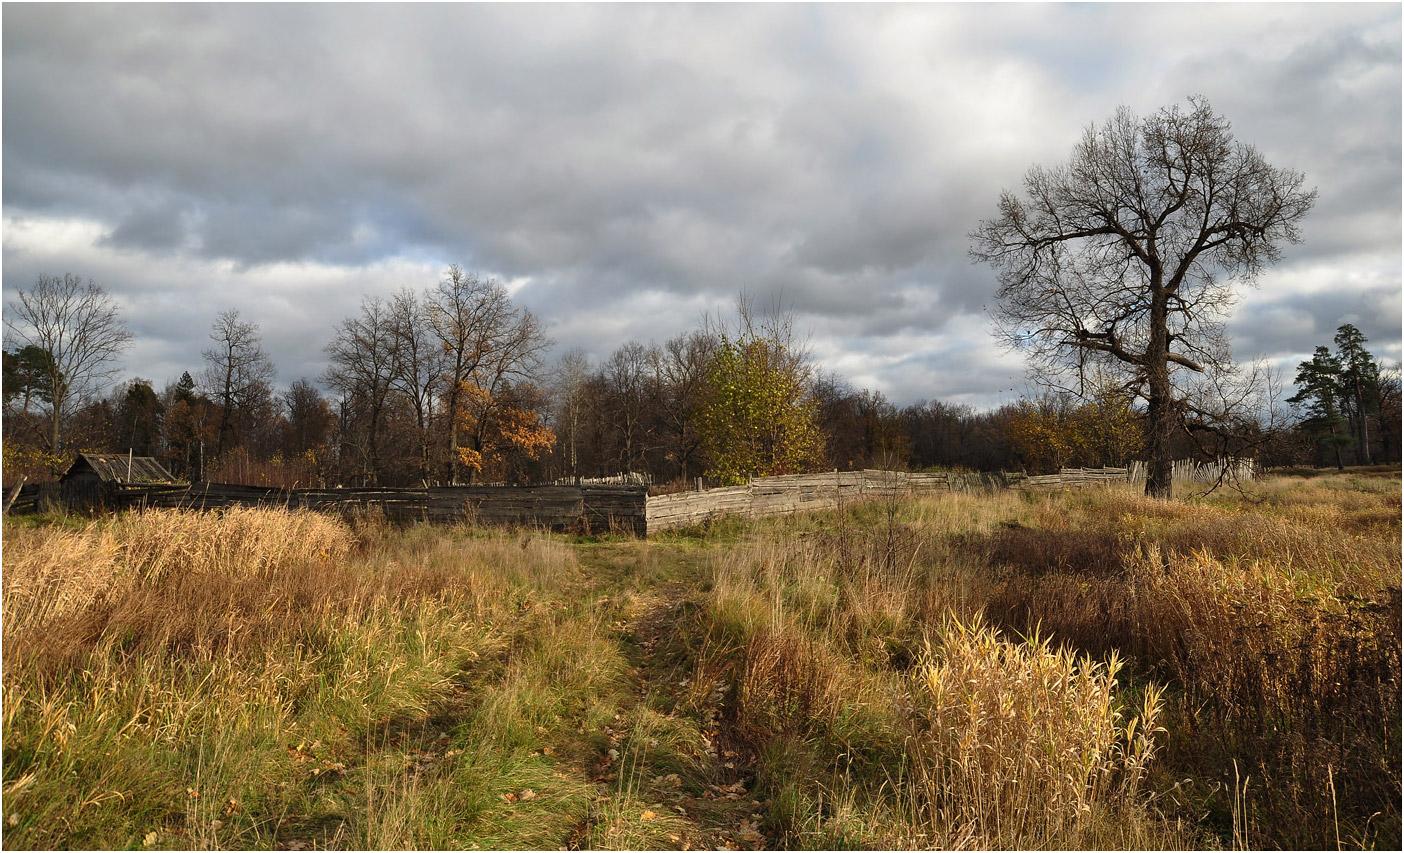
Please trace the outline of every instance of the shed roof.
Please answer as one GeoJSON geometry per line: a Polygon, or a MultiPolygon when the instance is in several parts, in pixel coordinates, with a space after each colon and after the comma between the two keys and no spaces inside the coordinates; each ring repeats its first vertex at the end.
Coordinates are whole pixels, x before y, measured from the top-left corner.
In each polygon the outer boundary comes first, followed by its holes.
{"type": "Polygon", "coordinates": [[[173,476],[154,458],[145,456],[141,457],[113,454],[80,453],[78,457],[68,471],[63,475],[63,480],[87,470],[93,470],[103,482],[128,483],[165,483],[174,482],[173,476]]]}

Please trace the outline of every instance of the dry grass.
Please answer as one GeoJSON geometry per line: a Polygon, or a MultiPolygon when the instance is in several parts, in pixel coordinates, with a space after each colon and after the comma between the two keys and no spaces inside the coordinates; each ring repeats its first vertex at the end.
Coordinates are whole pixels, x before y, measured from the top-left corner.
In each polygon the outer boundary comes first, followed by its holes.
{"type": "Polygon", "coordinates": [[[1397,475],[1270,479],[1251,492],[1155,502],[1119,488],[1052,494],[949,495],[855,504],[842,511],[721,526],[714,537],[577,545],[532,533],[390,526],[278,511],[131,514],[74,526],[6,527],[4,548],[4,798],[7,847],[261,847],[444,848],[669,847],[683,840],[825,848],[1020,847],[1397,847],[1400,839],[1400,490],[1397,475]],[[698,827],[696,813],[731,822],[727,837],[698,827]],[[641,612],[652,612],[647,642],[624,626],[641,612]],[[732,804],[730,786],[741,783],[759,805],[732,804]],[[687,817],[660,804],[688,791],[687,817]],[[647,677],[640,657],[657,643],[647,677]]]}
{"type": "Polygon", "coordinates": [[[943,495],[893,506],[875,502],[825,516],[766,522],[752,539],[718,553],[707,608],[712,671],[731,666],[739,681],[732,712],[740,733],[764,759],[761,774],[774,788],[777,831],[792,844],[827,846],[1092,846],[1175,847],[1225,844],[1294,847],[1397,846],[1400,833],[1400,612],[1399,483],[1396,479],[1333,477],[1257,484],[1257,490],[1158,503],[1120,487],[1043,495],[943,495]],[[1090,787],[1081,770],[1034,783],[1028,741],[971,719],[978,708],[1040,722],[1042,746],[1071,755],[1078,744],[1105,762],[1090,787]],[[902,726],[891,704],[917,684],[916,696],[962,696],[965,723],[948,718],[906,747],[891,738],[902,726]],[[1116,715],[1133,706],[1158,719],[1154,750],[1144,728],[1114,735],[1116,715]],[[1021,691],[1045,677],[1058,686],[1041,712],[1021,704],[1021,691]],[[1158,715],[1142,703],[1165,691],[1158,715]],[[1098,787],[1114,777],[1137,783],[1098,787]]]}
{"type": "Polygon", "coordinates": [[[1134,826],[1146,821],[1134,811],[1142,806],[1141,782],[1154,752],[1153,734],[1161,707],[1159,689],[1146,690],[1137,715],[1125,716],[1116,693],[1121,662],[1114,655],[1103,664],[1051,646],[1047,638],[1032,637],[1011,643],[977,617],[968,624],[950,620],[911,677],[910,702],[903,707],[913,730],[909,743],[918,803],[937,847],[958,846],[976,838],[984,848],[1042,847],[1081,848],[1100,841],[1108,826],[1134,826]]]}
{"type": "MultiPolygon", "coordinates": [[[[452,748],[425,731],[434,710],[455,694],[463,669],[501,652],[516,621],[542,589],[568,581],[575,569],[574,555],[562,543],[506,533],[396,532],[374,526],[355,532],[339,521],[313,513],[235,509],[224,513],[147,512],[93,523],[82,529],[6,530],[4,593],[4,703],[6,845],[24,847],[257,847],[290,840],[305,846],[460,846],[475,822],[443,822],[440,811],[489,816],[502,806],[494,786],[525,776],[548,804],[568,800],[577,814],[585,808],[579,790],[537,768],[481,776],[480,765],[500,762],[501,755],[452,748]],[[406,776],[406,769],[423,767],[433,754],[434,777],[406,776]]],[[[570,811],[539,824],[538,845],[566,834],[570,811]]]]}

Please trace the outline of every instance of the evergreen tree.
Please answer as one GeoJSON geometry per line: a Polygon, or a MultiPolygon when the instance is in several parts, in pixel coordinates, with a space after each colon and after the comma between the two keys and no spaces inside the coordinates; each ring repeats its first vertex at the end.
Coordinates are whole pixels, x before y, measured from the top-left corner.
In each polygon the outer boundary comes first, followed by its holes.
{"type": "Polygon", "coordinates": [[[1295,381],[1300,391],[1287,401],[1304,407],[1306,416],[1297,426],[1312,437],[1321,448],[1333,451],[1338,469],[1344,469],[1341,450],[1355,441],[1346,428],[1346,421],[1341,415],[1342,379],[1342,363],[1325,346],[1318,346],[1312,360],[1300,363],[1295,381]]]}
{"type": "Polygon", "coordinates": [[[1364,343],[1368,340],[1353,324],[1345,324],[1339,327],[1335,336],[1336,355],[1341,371],[1341,401],[1343,413],[1353,425],[1353,433],[1358,441],[1360,460],[1365,464],[1371,464],[1369,445],[1368,416],[1372,410],[1378,413],[1379,395],[1379,367],[1371,353],[1364,348],[1364,343]]]}

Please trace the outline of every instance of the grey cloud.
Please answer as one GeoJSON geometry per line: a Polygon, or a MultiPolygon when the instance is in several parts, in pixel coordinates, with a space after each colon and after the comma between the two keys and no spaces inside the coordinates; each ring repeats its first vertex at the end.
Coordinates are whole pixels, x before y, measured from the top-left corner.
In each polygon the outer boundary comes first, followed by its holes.
{"type": "MultiPolygon", "coordinates": [[[[1323,190],[1303,247],[1290,248],[1286,261],[1347,269],[1400,246],[1400,67],[1397,7],[1270,7],[1261,26],[1236,7],[775,6],[217,5],[180,6],[10,5],[4,11],[5,216],[76,217],[102,224],[102,248],[204,264],[228,260],[238,276],[280,263],[334,265],[359,287],[389,289],[434,281],[368,281],[362,271],[390,258],[455,262],[501,277],[529,279],[517,296],[557,328],[562,345],[586,344],[590,316],[612,336],[664,339],[695,323],[699,305],[726,305],[738,290],[783,295],[799,314],[851,345],[875,335],[924,334],[909,360],[950,362],[951,318],[974,316],[992,299],[992,274],[966,261],[967,234],[1032,164],[1060,162],[1083,125],[1101,121],[1123,99],[1144,111],[1200,90],[1276,163],[1301,169],[1323,190]],[[1259,27],[1286,48],[1273,54],[1251,39],[1259,27]],[[1194,14],[1229,20],[1221,31],[1192,27],[1194,14]]],[[[218,293],[250,314],[290,319],[265,322],[285,379],[316,372],[322,339],[361,293],[218,293]]],[[[878,379],[917,396],[926,368],[886,367],[878,379]]],[[[135,295],[166,287],[125,273],[109,279],[135,295]]],[[[23,285],[13,246],[6,241],[6,292],[23,285]]],[[[1271,344],[1271,333],[1244,327],[1245,338],[1271,344]]],[[[203,299],[219,283],[190,283],[203,299]]],[[[963,375],[991,379],[973,365],[963,375]]]]}
{"type": "Polygon", "coordinates": [[[1332,289],[1314,293],[1277,295],[1268,290],[1253,294],[1239,310],[1229,326],[1235,354],[1240,359],[1262,356],[1272,360],[1290,360],[1308,356],[1316,346],[1331,346],[1336,329],[1344,323],[1352,323],[1370,339],[1370,347],[1377,357],[1399,358],[1401,335],[1400,292],[1397,287],[1376,287],[1363,291],[1332,289]]]}

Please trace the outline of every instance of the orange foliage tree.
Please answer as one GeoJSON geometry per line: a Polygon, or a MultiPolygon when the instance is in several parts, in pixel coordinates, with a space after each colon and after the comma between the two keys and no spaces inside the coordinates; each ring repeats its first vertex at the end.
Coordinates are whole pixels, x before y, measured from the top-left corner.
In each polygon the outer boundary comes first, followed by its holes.
{"type": "Polygon", "coordinates": [[[495,395],[491,390],[473,382],[464,382],[454,396],[459,407],[457,418],[457,434],[463,442],[456,447],[460,464],[476,476],[489,481],[522,480],[525,464],[549,453],[556,439],[554,432],[542,422],[540,415],[540,391],[530,384],[504,385],[495,395]]]}

